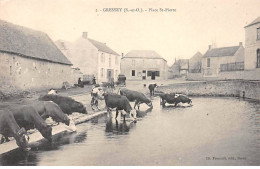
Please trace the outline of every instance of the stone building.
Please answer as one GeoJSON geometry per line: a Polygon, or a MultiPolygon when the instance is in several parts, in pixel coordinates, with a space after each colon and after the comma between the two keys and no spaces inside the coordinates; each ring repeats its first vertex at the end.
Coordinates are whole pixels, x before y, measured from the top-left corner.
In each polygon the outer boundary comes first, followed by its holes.
{"type": "Polygon", "coordinates": [[[159,55],[159,54],[152,50],[133,50],[128,53],[124,56],[122,57],[121,62],[121,73],[125,75],[128,81],[129,80],[164,80],[168,79],[168,68],[167,61],[159,55]]]}
{"type": "Polygon", "coordinates": [[[20,26],[0,20],[0,86],[0,90],[3,92],[8,92],[32,89],[47,88],[58,88],[62,87],[62,83],[67,81],[68,83],[71,79],[71,68],[72,64],[62,53],[55,45],[53,41],[49,38],[47,34],[24,27],[20,26]]]}
{"type": "Polygon", "coordinates": [[[245,27],[245,70],[251,70],[258,71],[258,73],[260,73],[259,68],[260,70],[260,17],[258,17],[251,23],[246,26],[245,27]]]}
{"type": "Polygon", "coordinates": [[[118,54],[104,43],[88,38],[87,32],[83,32],[82,36],[74,42],[72,43],[61,40],[55,42],[57,46],[67,57],[73,64],[74,66],[79,68],[83,74],[83,80],[88,80],[88,77],[95,77],[98,83],[110,81],[113,77],[115,80],[120,72],[120,64],[121,56],[118,54]]]}
{"type": "Polygon", "coordinates": [[[242,44],[242,42],[240,42],[238,46],[225,47],[219,48],[212,48],[210,44],[208,50],[204,55],[202,61],[202,73],[203,77],[209,78],[213,78],[218,77],[220,72],[231,71],[244,70],[244,48],[242,44]]]}

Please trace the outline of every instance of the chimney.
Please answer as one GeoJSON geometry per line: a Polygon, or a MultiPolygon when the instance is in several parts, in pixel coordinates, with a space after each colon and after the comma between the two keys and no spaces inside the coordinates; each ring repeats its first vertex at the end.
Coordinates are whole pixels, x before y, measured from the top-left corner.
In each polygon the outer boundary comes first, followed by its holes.
{"type": "Polygon", "coordinates": [[[209,49],[207,50],[211,50],[211,45],[209,45],[209,49]]]}
{"type": "Polygon", "coordinates": [[[122,57],[124,57],[124,53],[122,53],[122,57]]]}
{"type": "Polygon", "coordinates": [[[88,32],[83,32],[82,35],[83,38],[86,39],[88,38],[88,32]]]}
{"type": "Polygon", "coordinates": [[[239,46],[243,46],[243,43],[241,42],[239,42],[239,46]]]}

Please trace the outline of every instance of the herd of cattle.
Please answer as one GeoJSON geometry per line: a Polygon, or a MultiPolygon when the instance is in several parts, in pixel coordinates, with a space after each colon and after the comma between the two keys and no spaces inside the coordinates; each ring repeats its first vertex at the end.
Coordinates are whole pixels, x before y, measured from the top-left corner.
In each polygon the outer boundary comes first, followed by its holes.
{"type": "MultiPolygon", "coordinates": [[[[75,112],[84,114],[88,114],[86,108],[82,103],[78,102],[73,99],[69,97],[61,96],[51,92],[46,95],[42,96],[36,101],[27,105],[14,105],[7,107],[0,111],[0,134],[2,135],[1,142],[9,141],[8,137],[14,137],[18,146],[26,151],[30,150],[29,143],[28,145],[29,137],[26,132],[31,129],[37,129],[41,134],[45,138],[51,142],[52,140],[52,126],[46,123],[46,119],[50,117],[57,123],[61,122],[69,126],[72,120],[67,116],[75,112]]],[[[91,92],[92,99],[91,104],[92,110],[95,106],[99,111],[98,102],[100,100],[105,100],[106,107],[110,116],[112,109],[116,109],[116,118],[118,117],[119,111],[123,116],[125,122],[126,114],[129,114],[132,119],[136,122],[136,106],[140,109],[140,104],[145,103],[151,108],[153,107],[151,99],[146,96],[142,93],[124,88],[118,90],[118,94],[111,92],[104,92],[103,87],[94,87],[91,92]],[[134,102],[134,110],[132,107],[129,102],[134,102]]],[[[165,106],[165,103],[174,104],[176,105],[181,102],[184,103],[191,103],[191,99],[186,96],[181,94],[172,93],[168,94],[166,93],[162,93],[158,96],[160,96],[162,105],[165,106]]],[[[154,89],[158,86],[155,84],[150,84],[149,87],[151,97],[154,95],[154,89]]]]}

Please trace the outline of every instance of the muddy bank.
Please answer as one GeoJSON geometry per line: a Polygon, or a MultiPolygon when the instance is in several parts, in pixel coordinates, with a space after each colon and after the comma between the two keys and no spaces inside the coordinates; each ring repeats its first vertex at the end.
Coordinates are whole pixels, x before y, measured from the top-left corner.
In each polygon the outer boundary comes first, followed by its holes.
{"type": "Polygon", "coordinates": [[[260,82],[258,81],[247,81],[237,80],[233,80],[231,81],[218,81],[200,82],[196,82],[192,83],[192,82],[187,83],[171,84],[164,86],[159,86],[157,90],[157,93],[164,92],[168,93],[173,92],[182,93],[186,95],[193,96],[219,96],[238,97],[242,97],[251,99],[260,100],[260,82]]]}

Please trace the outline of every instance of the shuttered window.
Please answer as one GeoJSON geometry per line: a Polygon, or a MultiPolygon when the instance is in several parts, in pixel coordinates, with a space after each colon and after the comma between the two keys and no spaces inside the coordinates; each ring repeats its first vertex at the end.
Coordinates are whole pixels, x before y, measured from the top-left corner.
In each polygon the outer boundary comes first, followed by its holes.
{"type": "Polygon", "coordinates": [[[260,49],[258,49],[257,52],[257,63],[256,67],[259,68],[260,68],[260,49]]]}

